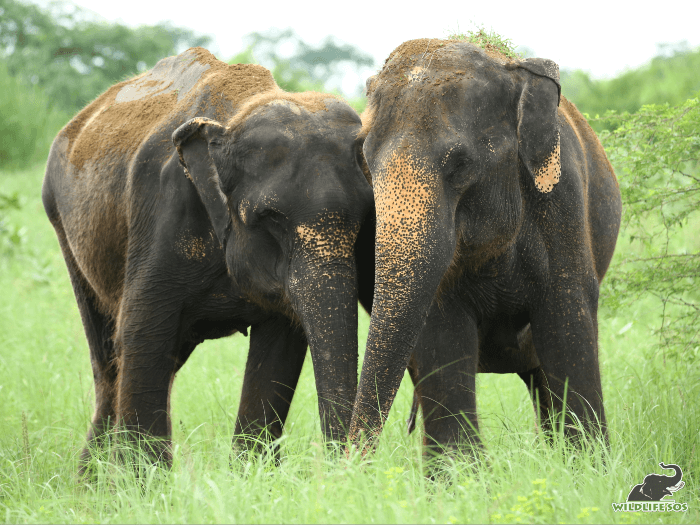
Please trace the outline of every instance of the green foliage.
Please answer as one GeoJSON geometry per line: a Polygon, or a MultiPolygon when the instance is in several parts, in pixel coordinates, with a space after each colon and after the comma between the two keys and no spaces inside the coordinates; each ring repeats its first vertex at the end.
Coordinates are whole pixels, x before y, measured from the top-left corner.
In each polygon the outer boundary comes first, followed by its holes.
{"type": "Polygon", "coordinates": [[[374,60],[372,56],[347,43],[338,42],[335,38],[329,36],[318,46],[312,46],[299,37],[292,29],[249,33],[245,38],[248,43],[248,52],[267,67],[276,72],[276,79],[282,88],[297,92],[296,86],[305,83],[312,86],[337,86],[341,78],[348,70],[357,72],[374,67],[374,60]],[[294,50],[290,56],[284,56],[280,50],[284,48],[294,50]]]}
{"type": "MultiPolygon", "coordinates": [[[[555,518],[556,508],[553,497],[547,488],[547,478],[533,479],[532,482],[533,489],[529,494],[523,495],[518,495],[513,505],[507,508],[506,514],[494,513],[490,516],[492,522],[502,523],[553,523],[555,518]]],[[[496,501],[502,500],[505,494],[499,493],[492,498],[496,501]]]]}
{"type": "Polygon", "coordinates": [[[448,34],[447,38],[453,40],[462,40],[476,45],[484,49],[490,49],[509,57],[518,59],[523,57],[516,49],[516,46],[512,43],[511,39],[506,38],[496,33],[492,28],[490,32],[482,26],[476,26],[474,30],[468,30],[465,34],[458,31],[448,34]]]}
{"type": "Polygon", "coordinates": [[[54,136],[69,119],[68,114],[51,106],[50,99],[41,88],[29,85],[10,75],[5,61],[0,60],[0,164],[7,169],[28,166],[44,159],[54,136]]]}
{"type": "MultiPolygon", "coordinates": [[[[587,73],[580,70],[561,70],[562,93],[577,105],[582,112],[592,115],[603,115],[609,110],[620,112],[634,112],[644,105],[668,103],[672,105],[679,105],[700,90],[700,49],[692,50],[682,44],[666,49],[662,49],[663,53],[652,59],[647,65],[627,71],[614,78],[606,80],[595,80],[587,73]]],[[[612,123],[598,122],[596,127],[601,128],[605,124],[611,125],[612,123]]]]}
{"type": "Polygon", "coordinates": [[[19,210],[20,206],[18,194],[7,195],[0,193],[0,256],[4,255],[11,252],[22,243],[23,235],[23,231],[8,222],[5,216],[7,211],[12,209],[19,210]]]}
{"type": "Polygon", "coordinates": [[[0,161],[4,168],[26,167],[45,159],[52,140],[71,115],[113,84],[152,66],[160,59],[189,46],[206,44],[210,38],[197,36],[189,30],[172,27],[168,25],[144,26],[134,29],[118,24],[112,24],[95,20],[73,5],[65,3],[53,3],[47,9],[13,0],[0,0],[0,161]]]}
{"type": "Polygon", "coordinates": [[[664,313],[659,333],[661,347],[671,355],[677,354],[681,359],[695,361],[699,358],[700,332],[700,240],[697,235],[700,224],[700,104],[697,97],[677,106],[663,105],[646,105],[634,114],[609,112],[601,120],[615,129],[601,133],[601,139],[618,175],[625,209],[625,217],[622,231],[632,244],[623,261],[619,262],[609,277],[613,302],[629,304],[650,293],[661,301],[664,313]]]}
{"type": "Polygon", "coordinates": [[[209,37],[197,36],[192,31],[163,24],[152,26],[141,26],[135,29],[119,24],[105,22],[94,19],[85,12],[68,3],[53,3],[47,9],[13,0],[0,0],[0,56],[4,56],[10,73],[32,84],[42,87],[52,104],[69,112],[77,111],[114,83],[152,67],[158,60],[192,46],[207,45],[209,37]]]}

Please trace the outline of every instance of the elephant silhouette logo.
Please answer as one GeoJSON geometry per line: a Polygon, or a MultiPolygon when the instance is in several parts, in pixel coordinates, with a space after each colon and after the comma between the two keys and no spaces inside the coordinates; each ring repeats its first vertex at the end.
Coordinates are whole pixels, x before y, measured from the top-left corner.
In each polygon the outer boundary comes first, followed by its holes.
{"type": "Polygon", "coordinates": [[[627,502],[637,502],[660,501],[666,496],[670,496],[675,492],[683,488],[685,483],[682,479],[683,474],[682,469],[678,465],[672,464],[667,465],[662,462],[658,464],[664,469],[673,469],[676,473],[672,476],[653,474],[649,474],[644,478],[643,483],[634,486],[627,497],[627,502]]]}
{"type": "Polygon", "coordinates": [[[674,470],[674,474],[670,476],[652,473],[645,476],[643,482],[634,486],[628,494],[626,502],[612,503],[612,507],[615,512],[685,512],[689,509],[687,503],[663,499],[667,496],[671,496],[686,485],[682,480],[683,474],[680,466],[673,464],[658,463],[662,469],[674,470]]]}

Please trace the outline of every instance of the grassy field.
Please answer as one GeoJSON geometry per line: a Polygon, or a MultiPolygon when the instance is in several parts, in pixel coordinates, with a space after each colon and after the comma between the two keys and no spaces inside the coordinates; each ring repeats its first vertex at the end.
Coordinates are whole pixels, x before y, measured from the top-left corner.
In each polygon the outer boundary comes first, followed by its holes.
{"type": "MultiPolygon", "coordinates": [[[[247,340],[240,335],[200,345],[179,374],[173,390],[174,466],[168,473],[152,467],[138,483],[131,470],[118,468],[103,457],[97,483],[85,484],[77,481],[77,459],[92,411],[93,395],[88,349],[65,266],[40,200],[42,167],[22,172],[0,173],[0,189],[5,193],[19,192],[22,209],[7,213],[8,222],[23,226],[21,245],[0,255],[0,522],[17,522],[149,522],[400,522],[453,523],[471,522],[546,523],[699,523],[700,433],[700,370],[654,352],[653,328],[659,323],[660,309],[651,298],[621,312],[602,308],[599,318],[602,375],[611,446],[608,452],[592,443],[573,451],[558,439],[552,447],[538,434],[525,387],[516,376],[480,375],[477,382],[480,416],[487,452],[485,461],[474,466],[465,458],[447,458],[435,467],[440,475],[427,478],[419,431],[408,437],[405,427],[412,396],[410,381],[404,380],[376,454],[367,460],[334,458],[324,454],[311,363],[307,360],[281,443],[282,463],[277,467],[265,457],[231,457],[231,441],[247,350],[247,340]],[[686,485],[674,498],[689,505],[687,513],[613,513],[611,502],[624,502],[631,487],[652,472],[669,474],[658,466],[659,462],[680,464],[686,485]]],[[[369,320],[363,315],[359,337],[363,347],[369,320]]],[[[684,229],[686,237],[698,240],[700,229],[684,229]]],[[[616,258],[628,248],[621,244],[616,258]]]]}

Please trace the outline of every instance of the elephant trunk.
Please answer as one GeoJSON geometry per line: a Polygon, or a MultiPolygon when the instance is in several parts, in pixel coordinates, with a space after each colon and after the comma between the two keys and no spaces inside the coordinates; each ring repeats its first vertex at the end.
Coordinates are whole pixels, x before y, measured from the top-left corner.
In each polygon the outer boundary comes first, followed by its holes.
{"type": "Polygon", "coordinates": [[[333,237],[325,234],[323,230],[302,227],[297,228],[299,239],[290,267],[288,290],[293,308],[301,322],[309,343],[318,395],[322,428],[326,439],[345,441],[357,388],[358,355],[357,350],[357,306],[358,300],[356,264],[352,253],[356,233],[334,230],[333,237]]]}
{"type": "Polygon", "coordinates": [[[678,465],[672,464],[667,465],[663,463],[658,464],[664,469],[673,469],[675,472],[675,476],[669,477],[667,482],[669,486],[675,486],[681,481],[682,477],[682,469],[678,465]]]}
{"type": "Polygon", "coordinates": [[[386,165],[373,171],[373,177],[377,218],[375,261],[375,289],[368,341],[350,428],[350,439],[357,442],[364,431],[370,440],[378,435],[391,407],[413,349],[441,280],[451,262],[456,242],[454,228],[446,219],[450,214],[440,212],[445,209],[438,177],[408,153],[394,154],[386,165]]]}

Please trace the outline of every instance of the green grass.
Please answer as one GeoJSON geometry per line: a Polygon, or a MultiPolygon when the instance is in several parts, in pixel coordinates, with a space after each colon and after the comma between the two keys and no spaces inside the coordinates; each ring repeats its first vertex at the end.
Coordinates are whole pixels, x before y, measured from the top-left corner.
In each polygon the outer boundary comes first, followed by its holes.
{"type": "Polygon", "coordinates": [[[493,30],[487,30],[482,26],[475,26],[474,30],[468,30],[465,32],[455,31],[449,32],[447,38],[451,40],[459,40],[474,44],[484,49],[488,49],[496,51],[507,57],[518,59],[522,58],[521,54],[516,51],[516,47],[511,40],[500,35],[493,30]]]}
{"type": "MultiPolygon", "coordinates": [[[[480,375],[477,381],[479,412],[487,453],[484,462],[474,466],[467,458],[445,458],[433,480],[427,477],[418,432],[407,437],[405,427],[412,396],[410,381],[404,381],[375,455],[369,458],[334,459],[323,451],[310,358],[305,365],[281,444],[282,462],[277,468],[265,457],[231,457],[231,443],[248,343],[241,335],[200,345],[178,376],[173,390],[174,466],[168,473],[149,467],[138,482],[132,471],[111,463],[107,452],[94,460],[101,474],[92,485],[77,482],[77,459],[92,411],[93,397],[88,348],[62,257],[40,201],[42,169],[0,174],[4,193],[19,193],[21,209],[7,211],[7,221],[25,228],[22,245],[0,256],[0,491],[0,522],[121,522],[393,522],[631,523],[635,522],[700,523],[698,481],[700,473],[699,415],[700,379],[698,369],[654,354],[654,329],[661,313],[652,299],[618,311],[600,310],[601,366],[611,445],[608,453],[593,443],[574,451],[558,440],[550,447],[537,431],[525,387],[516,376],[480,375]],[[613,513],[610,503],[624,501],[630,488],[650,472],[660,473],[659,461],[682,465],[686,486],[674,499],[690,504],[688,513],[613,513]]],[[[362,316],[360,342],[365,340],[369,320],[362,316]]],[[[624,237],[616,258],[627,248],[624,237]]],[[[684,233],[698,237],[698,228],[684,233]]]]}

